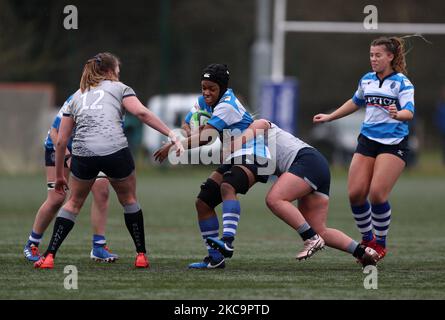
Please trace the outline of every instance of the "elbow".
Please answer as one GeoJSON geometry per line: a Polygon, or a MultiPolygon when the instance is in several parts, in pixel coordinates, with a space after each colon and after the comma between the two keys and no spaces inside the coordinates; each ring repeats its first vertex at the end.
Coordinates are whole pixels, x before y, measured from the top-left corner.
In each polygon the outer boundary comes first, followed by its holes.
{"type": "Polygon", "coordinates": [[[269,129],[271,126],[271,122],[269,120],[263,119],[259,119],[258,121],[261,126],[261,128],[265,129],[269,129]]]}
{"type": "Polygon", "coordinates": [[[65,139],[61,139],[59,138],[56,143],[56,148],[58,149],[62,149],[66,148],[67,144],[67,140],[66,142],[65,139]]]}
{"type": "Polygon", "coordinates": [[[142,110],[134,115],[142,122],[147,124],[150,123],[151,119],[151,116],[148,110],[142,110]]]}

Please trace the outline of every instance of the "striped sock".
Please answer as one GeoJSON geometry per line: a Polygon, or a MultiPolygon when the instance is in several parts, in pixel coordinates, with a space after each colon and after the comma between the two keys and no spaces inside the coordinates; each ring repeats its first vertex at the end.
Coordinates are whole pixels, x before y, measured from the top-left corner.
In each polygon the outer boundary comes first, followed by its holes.
{"type": "Polygon", "coordinates": [[[206,238],[211,237],[218,238],[219,234],[219,224],[218,217],[215,215],[205,220],[200,220],[199,222],[199,226],[201,233],[203,239],[207,249],[210,257],[216,260],[220,260],[222,258],[222,254],[217,250],[211,248],[206,242],[206,238]]]}
{"type": "Polygon", "coordinates": [[[224,200],[223,203],[223,238],[226,238],[230,242],[232,242],[236,234],[239,221],[240,217],[240,204],[238,200],[224,200]]]}
{"type": "Polygon", "coordinates": [[[43,233],[41,234],[35,233],[33,229],[31,233],[29,236],[28,243],[27,241],[27,246],[30,246],[32,244],[38,247],[41,241],[42,241],[43,233]]]}
{"type": "Polygon", "coordinates": [[[363,205],[359,206],[355,206],[351,205],[351,209],[357,226],[359,230],[362,234],[362,239],[365,241],[371,241],[373,238],[371,213],[371,209],[370,205],[367,200],[363,205]]]}
{"type": "Polygon", "coordinates": [[[98,235],[94,234],[93,236],[92,243],[94,248],[102,247],[106,245],[106,240],[105,236],[101,235],[98,235]]]}
{"type": "Polygon", "coordinates": [[[383,247],[386,247],[386,238],[389,228],[391,216],[391,210],[389,202],[385,202],[381,204],[372,205],[372,223],[375,230],[376,238],[376,242],[383,247]]]}

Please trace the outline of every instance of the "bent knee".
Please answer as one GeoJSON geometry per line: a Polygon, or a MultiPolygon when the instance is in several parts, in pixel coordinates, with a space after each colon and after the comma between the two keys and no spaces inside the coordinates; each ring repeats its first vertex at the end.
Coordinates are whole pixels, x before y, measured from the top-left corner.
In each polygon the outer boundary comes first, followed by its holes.
{"type": "Polygon", "coordinates": [[[271,194],[267,195],[265,201],[268,208],[274,212],[279,208],[280,204],[283,200],[273,195],[269,195],[271,194]]]}
{"type": "Polygon", "coordinates": [[[221,184],[220,189],[222,197],[224,197],[228,195],[234,195],[236,194],[236,190],[235,189],[232,185],[228,183],[223,181],[221,184]]]}

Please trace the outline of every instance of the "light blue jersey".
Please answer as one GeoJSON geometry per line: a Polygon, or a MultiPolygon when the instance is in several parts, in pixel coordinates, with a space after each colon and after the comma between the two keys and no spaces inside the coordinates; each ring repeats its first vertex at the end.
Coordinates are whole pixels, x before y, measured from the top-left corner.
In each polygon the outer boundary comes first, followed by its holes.
{"type": "MultiPolygon", "coordinates": [[[[227,89],[214,109],[210,120],[206,123],[212,126],[221,133],[223,133],[223,139],[229,139],[241,134],[253,121],[253,119],[233,93],[232,89],[227,89]]],[[[270,159],[270,153],[268,147],[265,145],[263,136],[259,136],[254,139],[250,140],[247,144],[243,145],[242,149],[236,151],[226,160],[230,160],[232,158],[244,155],[253,155],[265,158],[270,159]]]]}
{"type": "Polygon", "coordinates": [[[201,95],[197,100],[194,105],[186,116],[185,119],[185,123],[190,124],[190,120],[193,114],[199,111],[205,111],[209,113],[210,114],[212,114],[212,108],[205,103],[204,99],[205,98],[201,95]]]}
{"type": "MultiPolygon", "coordinates": [[[[48,131],[47,137],[45,138],[44,143],[45,148],[51,150],[55,150],[54,142],[52,140],[50,136],[50,132],[52,128],[56,129],[58,133],[63,113],[63,110],[66,106],[71,100],[73,96],[71,95],[64,103],[55,117],[50,129],[48,131]]],[[[67,147],[71,152],[72,139],[73,138],[71,138],[68,143],[67,147]]]]}
{"type": "Polygon", "coordinates": [[[361,129],[361,133],[370,139],[383,144],[392,145],[400,143],[409,133],[408,122],[392,119],[389,114],[388,107],[394,103],[398,110],[408,110],[414,113],[414,87],[407,77],[401,73],[393,73],[381,80],[377,76],[375,72],[370,72],[360,79],[357,90],[352,98],[353,102],[359,106],[366,106],[366,115],[361,129]]]}

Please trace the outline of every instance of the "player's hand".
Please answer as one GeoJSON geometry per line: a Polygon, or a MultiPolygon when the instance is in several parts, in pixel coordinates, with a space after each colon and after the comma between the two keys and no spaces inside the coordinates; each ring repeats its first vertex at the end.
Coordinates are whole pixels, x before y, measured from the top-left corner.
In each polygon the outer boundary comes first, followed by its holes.
{"type": "Polygon", "coordinates": [[[397,120],[398,115],[398,111],[396,106],[397,105],[393,104],[387,107],[389,108],[387,109],[389,113],[389,115],[392,119],[396,119],[397,120]]]}
{"type": "Polygon", "coordinates": [[[67,190],[69,189],[68,186],[67,179],[66,181],[65,177],[61,177],[63,178],[57,178],[55,184],[55,192],[61,194],[61,195],[65,195],[67,190]]]}
{"type": "Polygon", "coordinates": [[[170,149],[173,145],[172,143],[168,143],[166,144],[165,144],[159,149],[154,153],[154,156],[155,160],[160,162],[161,164],[168,156],[168,154],[170,149]]]}
{"type": "Polygon", "coordinates": [[[323,114],[322,113],[315,115],[313,118],[313,123],[320,123],[329,122],[330,120],[330,114],[323,114]]]}
{"type": "Polygon", "coordinates": [[[175,141],[174,145],[176,149],[176,156],[178,156],[178,157],[185,151],[183,146],[181,142],[180,143],[179,139],[176,141],[175,141]]]}
{"type": "Polygon", "coordinates": [[[169,136],[169,137],[171,140],[172,145],[174,145],[176,150],[176,156],[178,156],[178,157],[184,152],[184,148],[178,136],[172,131],[170,131],[169,136]]]}

